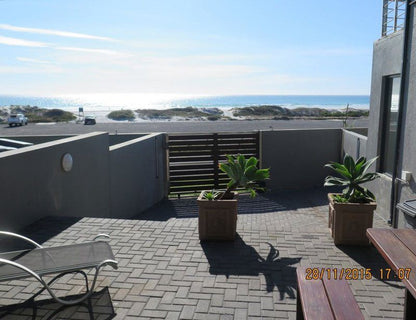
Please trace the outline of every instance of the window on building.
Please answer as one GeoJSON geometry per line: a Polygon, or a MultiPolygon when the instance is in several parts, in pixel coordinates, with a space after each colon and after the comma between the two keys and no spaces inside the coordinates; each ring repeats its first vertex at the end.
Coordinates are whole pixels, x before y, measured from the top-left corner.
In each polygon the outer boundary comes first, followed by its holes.
{"type": "Polygon", "coordinates": [[[389,174],[393,174],[394,159],[396,151],[396,142],[398,122],[399,101],[400,87],[400,76],[392,76],[385,79],[384,95],[385,93],[384,102],[384,119],[382,129],[383,136],[382,140],[381,161],[381,171],[389,174]]]}

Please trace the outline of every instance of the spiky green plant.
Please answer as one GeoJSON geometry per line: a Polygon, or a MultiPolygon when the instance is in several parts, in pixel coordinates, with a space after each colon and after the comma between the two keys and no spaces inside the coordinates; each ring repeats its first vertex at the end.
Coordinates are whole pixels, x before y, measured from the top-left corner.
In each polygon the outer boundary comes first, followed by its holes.
{"type": "Polygon", "coordinates": [[[221,192],[213,190],[212,191],[208,191],[204,192],[202,198],[203,196],[203,199],[209,200],[211,201],[217,199],[221,194],[221,192]]]}
{"type": "Polygon", "coordinates": [[[227,162],[219,165],[220,170],[226,173],[230,179],[226,191],[222,194],[221,199],[230,197],[232,191],[233,191],[238,187],[243,187],[249,190],[251,197],[256,197],[256,191],[264,188],[259,187],[259,182],[263,181],[269,178],[270,174],[269,169],[258,169],[257,165],[259,160],[255,157],[251,157],[247,159],[242,155],[235,156],[227,155],[227,162]]]}
{"type": "Polygon", "coordinates": [[[337,172],[341,177],[326,176],[324,186],[344,186],[342,194],[334,197],[334,200],[338,202],[367,203],[375,200],[375,196],[366,188],[359,185],[373,180],[379,177],[379,173],[366,173],[369,168],[375,161],[377,157],[367,161],[365,157],[361,157],[356,161],[347,153],[344,158],[343,163],[331,162],[325,166],[337,172]]]}

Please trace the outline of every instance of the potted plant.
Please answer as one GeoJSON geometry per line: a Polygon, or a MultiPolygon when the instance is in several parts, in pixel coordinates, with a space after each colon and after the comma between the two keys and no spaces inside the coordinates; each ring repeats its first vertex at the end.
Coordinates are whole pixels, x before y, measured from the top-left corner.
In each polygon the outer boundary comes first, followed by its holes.
{"type": "Polygon", "coordinates": [[[346,188],[339,194],[328,193],[329,207],[328,225],[331,231],[332,236],[336,245],[341,244],[368,245],[369,241],[366,236],[366,229],[372,227],[373,221],[373,213],[376,208],[375,197],[369,190],[360,185],[378,178],[378,173],[367,173],[368,168],[372,165],[377,158],[367,161],[365,157],[361,157],[356,161],[346,153],[342,163],[331,162],[325,166],[337,172],[341,177],[326,176],[324,186],[342,186],[346,188]]]}
{"type": "Polygon", "coordinates": [[[259,186],[259,182],[263,181],[269,177],[269,169],[257,169],[258,159],[251,157],[247,159],[242,155],[235,156],[227,155],[227,162],[219,165],[220,170],[227,174],[230,180],[225,191],[209,191],[205,190],[201,192],[197,200],[199,211],[199,236],[200,240],[234,240],[236,235],[237,207],[237,200],[238,194],[235,190],[239,187],[248,188],[251,197],[256,197],[256,190],[263,189],[259,186]]]}

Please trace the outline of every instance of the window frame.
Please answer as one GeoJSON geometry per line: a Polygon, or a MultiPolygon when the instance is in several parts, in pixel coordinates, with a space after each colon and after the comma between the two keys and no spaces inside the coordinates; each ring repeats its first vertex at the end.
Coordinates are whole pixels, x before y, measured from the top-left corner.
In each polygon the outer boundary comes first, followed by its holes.
{"type": "MultiPolygon", "coordinates": [[[[390,177],[392,176],[394,168],[387,168],[388,161],[386,156],[388,152],[388,145],[386,142],[390,135],[391,116],[391,112],[393,89],[394,79],[399,79],[398,86],[400,92],[401,74],[392,74],[394,75],[383,76],[383,86],[381,106],[382,119],[380,128],[381,130],[381,142],[380,153],[379,169],[378,171],[390,177]],[[387,170],[391,169],[391,171],[387,170]]],[[[394,149],[393,154],[390,155],[394,162],[394,153],[397,147],[396,145],[397,139],[395,139],[394,144],[394,149]]],[[[401,106],[398,104],[397,114],[399,114],[401,106]]],[[[397,100],[397,103],[401,97],[399,95],[397,100]]],[[[396,126],[398,127],[398,118],[396,126]]],[[[396,138],[397,136],[397,130],[396,132],[396,138]]]]}

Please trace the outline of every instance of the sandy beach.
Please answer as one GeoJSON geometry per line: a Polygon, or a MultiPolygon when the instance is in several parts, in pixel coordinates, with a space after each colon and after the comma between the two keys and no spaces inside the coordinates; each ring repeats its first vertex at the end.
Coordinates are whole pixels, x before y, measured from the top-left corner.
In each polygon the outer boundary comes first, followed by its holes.
{"type": "MultiPolygon", "coordinates": [[[[259,106],[229,108],[223,107],[208,108],[194,107],[171,108],[161,109],[140,109],[136,110],[126,109],[111,110],[106,108],[87,110],[80,112],[75,108],[56,109],[46,108],[41,108],[30,106],[4,106],[0,107],[0,121],[6,121],[8,116],[13,113],[23,113],[28,117],[29,121],[38,123],[45,122],[52,122],[56,121],[63,122],[82,123],[87,116],[94,117],[97,123],[136,123],[159,122],[184,122],[188,121],[209,122],[214,122],[271,120],[299,120],[303,119],[310,120],[332,119],[339,120],[344,119],[346,109],[329,109],[313,107],[309,108],[302,107],[294,108],[288,108],[276,105],[257,105],[259,106]]],[[[368,116],[368,110],[362,109],[350,108],[348,112],[353,120],[368,116]]]]}

